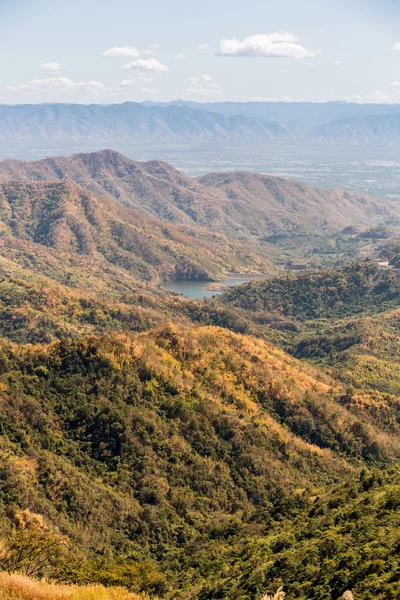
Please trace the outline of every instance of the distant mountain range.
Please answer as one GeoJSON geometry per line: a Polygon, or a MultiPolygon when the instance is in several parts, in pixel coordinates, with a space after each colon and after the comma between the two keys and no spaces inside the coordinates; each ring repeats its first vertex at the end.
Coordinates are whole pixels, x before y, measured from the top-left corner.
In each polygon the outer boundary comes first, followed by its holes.
{"type": "Polygon", "coordinates": [[[199,143],[216,141],[255,142],[290,142],[303,141],[339,143],[400,143],[400,105],[365,105],[341,103],[280,103],[258,102],[232,103],[227,102],[198,104],[193,102],[176,101],[167,104],[148,102],[142,104],[130,102],[110,105],[95,105],[53,104],[0,106],[0,142],[55,141],[93,141],[147,142],[154,141],[199,143]]]}

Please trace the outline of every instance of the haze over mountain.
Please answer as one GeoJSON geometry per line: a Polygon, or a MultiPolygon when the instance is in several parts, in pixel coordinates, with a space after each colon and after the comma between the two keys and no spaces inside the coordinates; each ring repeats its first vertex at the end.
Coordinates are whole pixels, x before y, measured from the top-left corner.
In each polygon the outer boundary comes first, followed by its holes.
{"type": "Polygon", "coordinates": [[[68,158],[53,158],[30,162],[7,160],[0,163],[0,181],[17,180],[24,181],[73,182],[110,199],[152,217],[177,224],[217,231],[236,238],[281,233],[311,233],[319,235],[323,232],[334,232],[351,225],[366,225],[397,221],[400,217],[400,204],[389,200],[383,201],[357,193],[344,192],[340,190],[317,190],[307,185],[280,178],[251,173],[224,173],[212,174],[196,179],[188,178],[166,163],[155,161],[144,163],[133,161],[115,152],[108,150],[89,154],[78,154],[68,158]]]}
{"type": "Polygon", "coordinates": [[[190,144],[217,142],[298,143],[323,142],[344,143],[400,142],[400,105],[365,105],[341,103],[321,103],[227,102],[202,104],[193,102],[176,101],[171,103],[132,103],[106,105],[52,104],[26,105],[0,105],[0,142],[56,141],[97,142],[117,141],[122,142],[134,141],[140,145],[146,142],[180,143],[184,141],[190,144]]]}
{"type": "Polygon", "coordinates": [[[269,140],[280,139],[293,140],[299,135],[290,128],[274,121],[269,123],[261,119],[249,118],[240,114],[226,116],[221,113],[183,106],[147,106],[137,103],[126,103],[119,105],[71,105],[59,104],[0,106],[0,140],[24,141],[35,140],[87,140],[104,142],[108,140],[128,141],[133,139],[138,141],[149,140],[204,140],[269,140]]]}

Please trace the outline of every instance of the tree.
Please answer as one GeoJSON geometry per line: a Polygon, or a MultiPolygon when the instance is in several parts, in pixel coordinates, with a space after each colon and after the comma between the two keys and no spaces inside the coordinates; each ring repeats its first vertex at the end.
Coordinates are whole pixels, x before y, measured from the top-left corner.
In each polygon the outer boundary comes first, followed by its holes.
{"type": "Polygon", "coordinates": [[[37,576],[42,574],[59,559],[67,542],[67,538],[54,531],[46,525],[42,517],[27,510],[21,512],[10,510],[8,517],[12,524],[11,531],[7,533],[1,541],[0,558],[0,569],[9,573],[20,572],[28,576],[37,576]]]}

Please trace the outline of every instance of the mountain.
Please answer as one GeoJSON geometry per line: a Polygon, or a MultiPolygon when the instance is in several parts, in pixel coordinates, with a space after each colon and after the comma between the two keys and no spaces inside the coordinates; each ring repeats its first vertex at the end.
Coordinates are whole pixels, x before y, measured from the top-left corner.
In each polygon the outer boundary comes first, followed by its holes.
{"type": "Polygon", "coordinates": [[[337,120],[318,126],[309,133],[316,138],[329,141],[368,144],[387,142],[398,143],[400,136],[400,111],[395,114],[385,115],[373,115],[337,120]]]}
{"type": "Polygon", "coordinates": [[[274,122],[266,122],[260,119],[253,119],[240,114],[229,116],[214,112],[182,106],[151,106],[147,107],[137,103],[126,103],[119,105],[71,105],[60,104],[0,106],[0,141],[25,142],[33,140],[52,141],[76,141],[80,140],[105,142],[112,141],[177,140],[249,140],[294,140],[299,136],[287,126],[274,122]]]}
{"type": "Polygon", "coordinates": [[[307,185],[276,177],[252,173],[213,173],[200,178],[199,182],[204,186],[222,191],[229,202],[228,210],[230,214],[235,212],[251,220],[251,230],[259,235],[265,233],[318,233],[340,230],[346,226],[345,222],[364,224],[394,219],[398,219],[398,205],[394,202],[388,203],[358,193],[339,190],[318,190],[307,185]]]}
{"type": "Polygon", "coordinates": [[[68,158],[53,158],[30,162],[7,160],[0,163],[0,180],[28,180],[74,182],[98,194],[106,195],[114,200],[156,218],[175,223],[211,229],[234,237],[253,236],[281,233],[310,233],[319,234],[341,230],[350,225],[375,225],[380,222],[398,221],[400,213],[400,204],[389,200],[382,201],[361,194],[336,190],[317,190],[304,184],[270,176],[251,173],[218,173],[191,180],[169,165],[158,161],[143,163],[133,161],[113,151],[108,150],[89,154],[78,154],[68,158]]]}
{"type": "Polygon", "coordinates": [[[229,241],[223,234],[212,233],[200,228],[175,226],[147,216],[131,208],[126,207],[109,196],[98,196],[76,184],[69,182],[14,182],[0,183],[0,254],[2,258],[54,279],[88,289],[92,286],[100,291],[107,281],[112,289],[135,290],[141,286],[140,281],[157,282],[167,278],[208,280],[221,276],[225,272],[247,269],[274,270],[268,260],[245,243],[229,241]]]}
{"type": "Polygon", "coordinates": [[[270,102],[230,102],[198,103],[181,101],[166,103],[147,102],[143,103],[127,102],[122,104],[100,105],[57,104],[23,105],[0,105],[0,143],[14,145],[30,141],[96,144],[135,142],[139,147],[152,142],[180,145],[184,142],[190,147],[215,143],[255,144],[259,145],[274,143],[294,144],[337,143],[349,142],[356,143],[399,142],[399,105],[356,104],[342,102],[314,103],[270,102]]]}
{"type": "MultiPolygon", "coordinates": [[[[398,205],[355,194],[319,190],[277,178],[248,173],[216,174],[190,180],[163,162],[135,163],[111,151],[29,163],[7,161],[0,164],[0,504],[2,532],[0,570],[0,593],[18,598],[40,597],[189,600],[256,600],[284,585],[289,599],[338,598],[348,589],[366,600],[399,598],[400,448],[400,416],[398,350],[400,290],[396,275],[372,262],[353,263],[338,269],[279,276],[230,289],[219,298],[194,303],[153,285],[163,277],[211,278],[226,269],[254,269],[275,274],[268,257],[274,248],[261,240],[268,231],[311,232],[322,235],[349,224],[396,220],[398,205]]],[[[397,249],[393,238],[383,246],[397,249]]]]}
{"type": "MultiPolygon", "coordinates": [[[[360,467],[364,464],[363,481],[371,479],[366,468],[397,461],[400,450],[396,431],[383,419],[371,424],[374,407],[367,404],[372,397],[361,395],[368,407],[363,415],[341,404],[347,389],[322,372],[305,365],[265,341],[213,327],[182,327],[170,325],[137,334],[68,337],[49,345],[23,346],[0,340],[1,376],[1,485],[0,507],[6,512],[3,528],[24,509],[38,515],[70,541],[62,558],[52,565],[51,574],[61,581],[126,585],[134,592],[145,591],[166,598],[221,598],[220,586],[240,586],[250,598],[259,599],[259,588],[253,589],[252,580],[226,578],[225,566],[232,562],[240,569],[260,553],[241,554],[245,546],[263,548],[263,560],[276,565],[281,552],[297,545],[295,539],[306,540],[306,523],[312,519],[314,536],[321,520],[340,506],[354,505],[360,484],[360,467]]],[[[276,584],[277,572],[268,569],[258,585],[276,584]]],[[[395,536],[385,534],[387,552],[395,557],[395,536]]],[[[333,575],[320,583],[326,594],[333,588],[333,575]]],[[[358,562],[349,567],[353,577],[361,571],[358,562]]],[[[389,520],[367,508],[378,523],[389,520]]],[[[373,582],[376,574],[365,574],[361,582],[373,582]]],[[[313,558],[323,569],[325,554],[313,558]]],[[[354,532],[355,550],[363,544],[354,532]]],[[[341,522],[356,519],[351,511],[341,522]]],[[[380,485],[387,480],[381,470],[380,485]]],[[[285,579],[290,569],[284,561],[285,579]]],[[[234,590],[224,597],[236,598],[234,590]]],[[[387,496],[379,495],[383,507],[387,496]]],[[[303,571],[299,581],[307,581],[303,571]]]]}
{"type": "Polygon", "coordinates": [[[221,114],[227,116],[243,115],[251,119],[258,119],[264,122],[277,122],[301,132],[305,135],[314,128],[334,121],[364,117],[368,117],[372,115],[379,116],[400,114],[400,104],[377,104],[342,102],[278,102],[258,101],[236,102],[208,102],[202,103],[190,101],[179,100],[168,103],[145,102],[141,104],[149,107],[168,106],[188,107],[194,110],[203,110],[221,114]]]}
{"type": "MultiPolygon", "coordinates": [[[[400,285],[397,272],[381,269],[374,261],[352,264],[328,271],[302,274],[273,278],[265,282],[246,284],[229,290],[217,301],[223,306],[244,310],[247,319],[252,319],[257,326],[258,333],[272,339],[296,357],[328,369],[333,376],[356,389],[373,389],[380,401],[374,406],[377,414],[386,411],[391,414],[392,423],[400,422],[398,398],[400,391],[398,358],[399,346],[400,285]]],[[[357,403],[352,397],[353,392],[349,396],[347,404],[357,403]]],[[[357,409],[362,411],[365,407],[361,402],[357,409]]]]}

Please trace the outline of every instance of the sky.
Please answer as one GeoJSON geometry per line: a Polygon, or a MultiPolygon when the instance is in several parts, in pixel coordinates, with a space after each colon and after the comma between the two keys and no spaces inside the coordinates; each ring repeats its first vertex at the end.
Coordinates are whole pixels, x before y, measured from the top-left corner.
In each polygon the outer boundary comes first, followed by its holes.
{"type": "Polygon", "coordinates": [[[9,104],[52,102],[99,103],[187,100],[202,102],[233,101],[341,101],[395,103],[400,102],[400,0],[246,0],[140,0],[0,0],[0,103],[9,104]]]}

